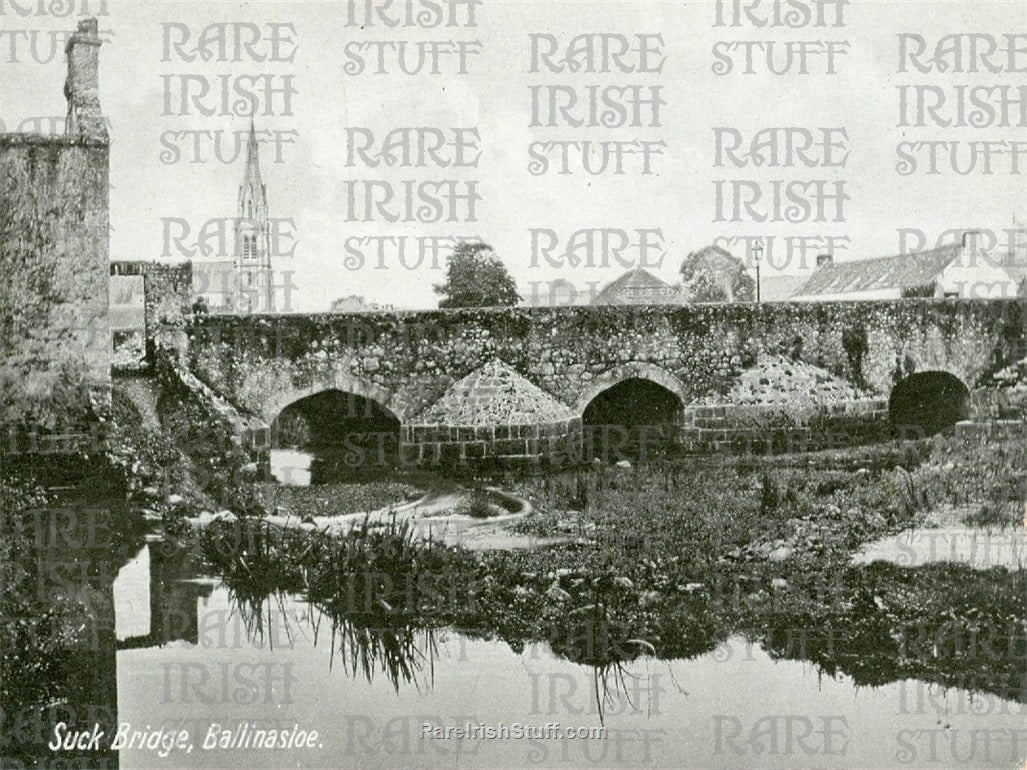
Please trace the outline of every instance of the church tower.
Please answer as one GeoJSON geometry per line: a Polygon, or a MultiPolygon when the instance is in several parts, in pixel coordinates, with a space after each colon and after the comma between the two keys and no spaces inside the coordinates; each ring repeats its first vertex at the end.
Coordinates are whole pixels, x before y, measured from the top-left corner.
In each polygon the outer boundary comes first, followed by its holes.
{"type": "Polygon", "coordinates": [[[273,311],[273,290],[270,257],[270,235],[266,189],[260,173],[259,150],[253,122],[251,118],[246,164],[242,184],[239,189],[237,217],[235,221],[234,252],[237,297],[235,311],[245,313],[265,313],[273,311]]]}

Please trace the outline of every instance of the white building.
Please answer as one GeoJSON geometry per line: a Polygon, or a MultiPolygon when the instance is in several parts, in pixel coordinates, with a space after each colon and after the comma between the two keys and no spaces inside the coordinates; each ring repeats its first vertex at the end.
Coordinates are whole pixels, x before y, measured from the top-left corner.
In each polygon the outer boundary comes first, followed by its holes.
{"type": "Polygon", "coordinates": [[[818,267],[794,297],[794,301],[821,301],[895,299],[915,297],[957,298],[998,298],[1016,297],[1019,289],[1018,282],[1005,268],[1006,254],[988,254],[979,245],[979,234],[973,230],[963,233],[962,242],[945,245],[931,250],[887,257],[836,263],[827,255],[818,256],[818,267]]]}

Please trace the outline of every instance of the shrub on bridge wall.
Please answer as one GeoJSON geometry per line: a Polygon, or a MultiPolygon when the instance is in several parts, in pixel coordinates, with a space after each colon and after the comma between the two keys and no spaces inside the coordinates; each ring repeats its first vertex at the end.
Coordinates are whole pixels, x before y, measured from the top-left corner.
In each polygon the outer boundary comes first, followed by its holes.
{"type": "Polygon", "coordinates": [[[1027,385],[1015,387],[1005,388],[980,388],[971,392],[970,403],[970,418],[976,420],[1027,420],[1027,385]]]}
{"type": "Polygon", "coordinates": [[[154,360],[153,375],[161,391],[158,408],[162,424],[177,446],[191,458],[197,483],[216,501],[241,513],[257,513],[264,512],[250,484],[243,483],[241,476],[243,467],[253,462],[263,461],[270,443],[267,428],[258,422],[240,415],[234,408],[177,363],[170,352],[159,350],[154,360]]]}
{"type": "Polygon", "coordinates": [[[863,362],[869,350],[866,326],[861,322],[842,330],[842,345],[846,353],[854,384],[864,388],[866,381],[863,369],[863,362]]]}
{"type": "Polygon", "coordinates": [[[127,373],[145,371],[148,365],[146,361],[146,341],[144,333],[140,331],[129,331],[125,332],[114,332],[113,337],[113,346],[111,363],[112,367],[112,373],[127,373]]]}
{"type": "Polygon", "coordinates": [[[983,388],[976,389],[971,394],[971,416],[977,420],[998,419],[1012,419],[1027,420],[1027,357],[1023,357],[995,373],[983,388]]]}

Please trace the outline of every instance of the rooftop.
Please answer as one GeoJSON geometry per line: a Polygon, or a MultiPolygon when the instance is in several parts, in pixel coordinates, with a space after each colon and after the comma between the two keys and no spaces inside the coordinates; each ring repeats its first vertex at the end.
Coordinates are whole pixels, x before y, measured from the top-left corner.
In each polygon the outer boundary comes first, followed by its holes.
{"type": "Polygon", "coordinates": [[[909,290],[930,287],[947,267],[958,258],[963,248],[961,244],[953,243],[931,250],[870,259],[825,264],[817,269],[794,296],[845,294],[893,289],[909,290]]]}
{"type": "Polygon", "coordinates": [[[685,299],[679,287],[673,286],[656,277],[643,268],[635,268],[625,273],[605,286],[592,301],[593,305],[610,304],[618,305],[641,304],[684,304],[685,299]]]}

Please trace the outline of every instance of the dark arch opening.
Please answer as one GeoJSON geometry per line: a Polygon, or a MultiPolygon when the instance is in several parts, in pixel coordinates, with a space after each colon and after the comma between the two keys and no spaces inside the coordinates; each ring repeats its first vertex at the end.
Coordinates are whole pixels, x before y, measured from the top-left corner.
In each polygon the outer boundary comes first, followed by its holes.
{"type": "Polygon", "coordinates": [[[282,410],[271,425],[272,449],[298,449],[312,456],[309,469],[311,484],[319,484],[360,480],[386,475],[398,465],[400,424],[397,417],[376,401],[348,392],[329,390],[299,399],[282,410]]]}
{"type": "Polygon", "coordinates": [[[642,378],[628,378],[600,393],[588,403],[582,415],[585,459],[590,460],[597,458],[605,462],[614,462],[625,459],[641,462],[670,454],[679,448],[683,410],[683,404],[678,396],[663,386],[642,378]]]}
{"type": "Polygon", "coordinates": [[[889,419],[893,428],[900,437],[912,438],[933,435],[952,426],[958,421],[968,419],[970,392],[960,379],[949,373],[940,371],[926,371],[912,374],[898,383],[892,391],[889,401],[889,419]]]}

